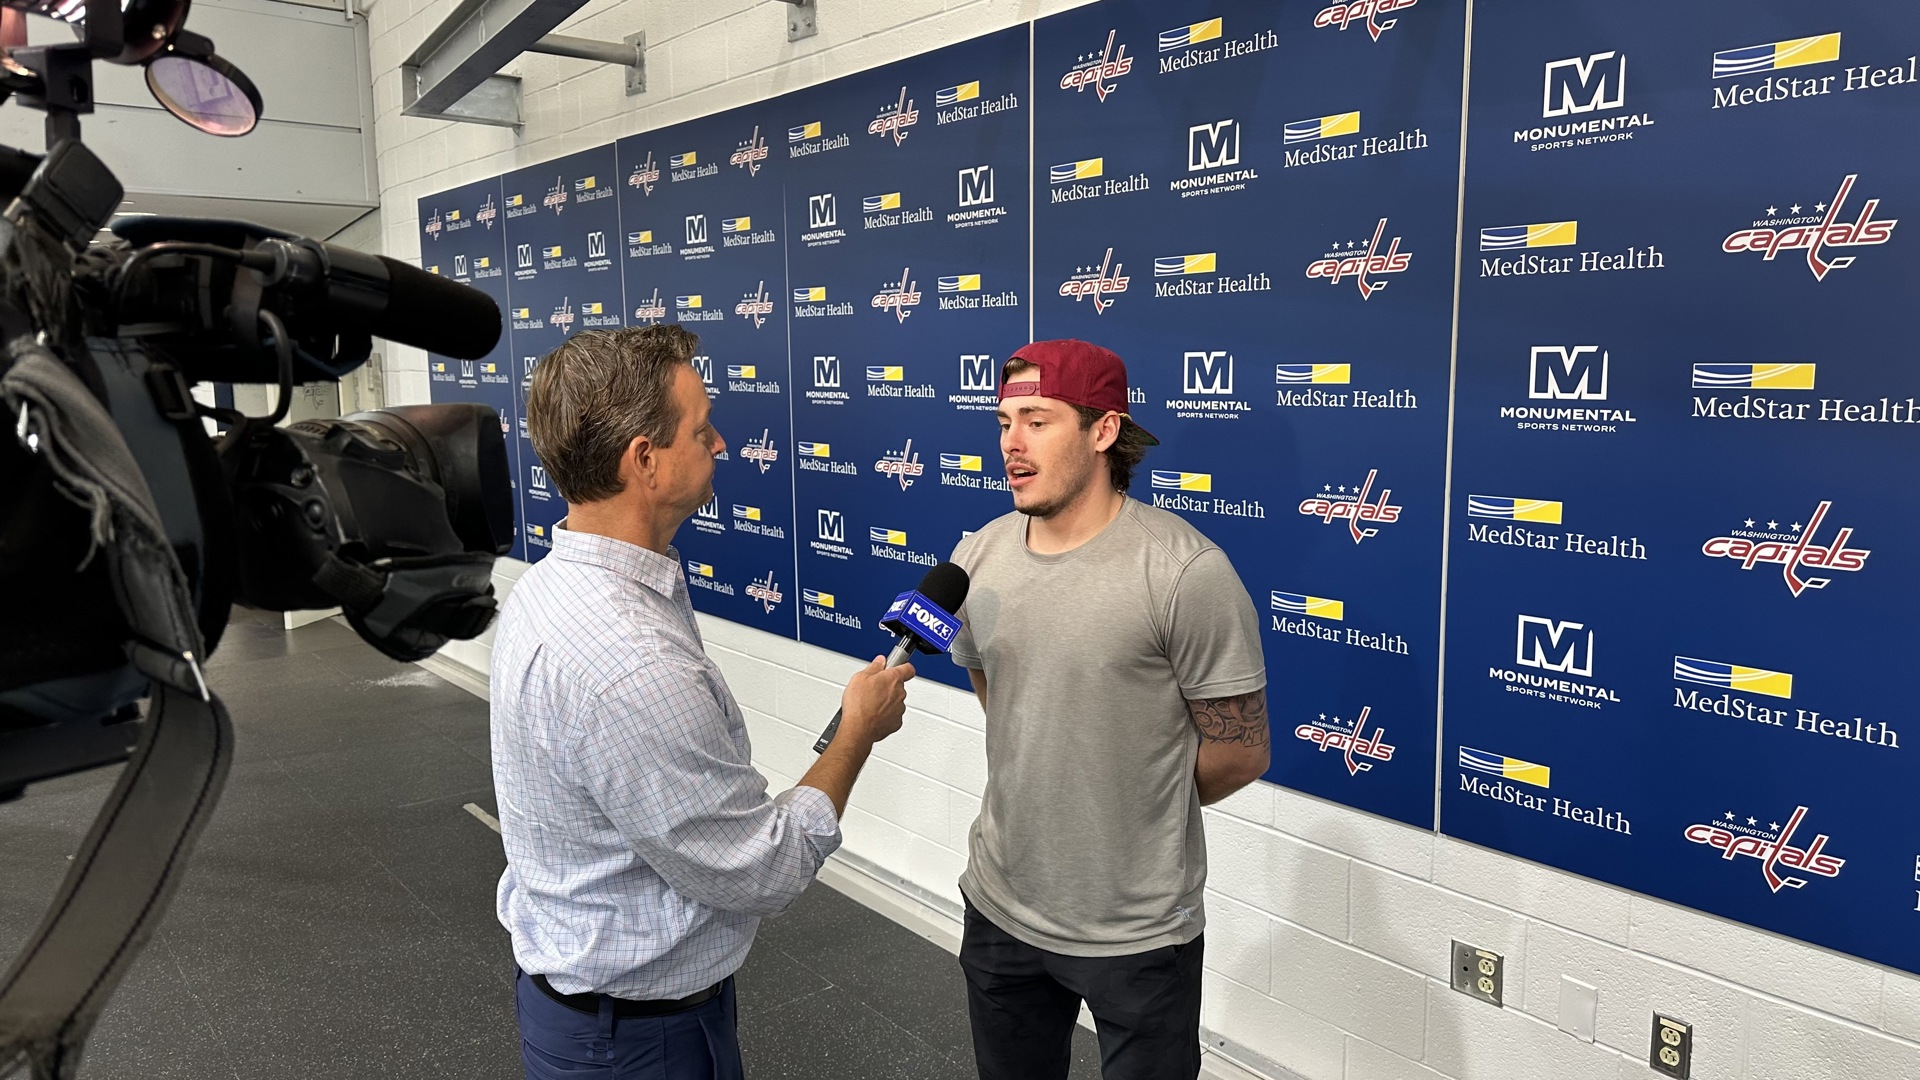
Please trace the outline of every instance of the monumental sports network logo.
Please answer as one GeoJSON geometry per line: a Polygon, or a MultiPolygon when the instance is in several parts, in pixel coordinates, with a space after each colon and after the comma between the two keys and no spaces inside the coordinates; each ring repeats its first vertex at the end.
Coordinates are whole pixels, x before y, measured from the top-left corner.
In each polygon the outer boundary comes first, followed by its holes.
{"type": "Polygon", "coordinates": [[[1558,122],[1514,130],[1512,143],[1525,144],[1534,152],[1558,150],[1576,146],[1593,146],[1630,141],[1641,128],[1654,126],[1655,121],[1650,114],[1629,112],[1586,119],[1589,115],[1612,112],[1626,107],[1627,55],[1617,49],[1549,61],[1544,64],[1541,119],[1558,122]]]}
{"type": "Polygon", "coordinates": [[[1673,677],[1676,681],[1687,682],[1745,693],[1788,699],[1792,696],[1793,677],[1791,673],[1675,655],[1673,663],[1673,677]]]}
{"type": "Polygon", "coordinates": [[[870,300],[871,308],[894,312],[898,323],[904,323],[912,313],[910,309],[921,303],[921,294],[917,288],[917,281],[911,278],[910,267],[904,268],[898,283],[888,282],[870,300]]]}
{"type": "Polygon", "coordinates": [[[774,571],[770,569],[765,579],[753,579],[744,591],[748,597],[761,603],[764,613],[771,614],[776,606],[784,599],[783,594],[774,579],[774,571]]]}
{"type": "Polygon", "coordinates": [[[1375,232],[1362,251],[1357,241],[1346,241],[1344,251],[1338,242],[1319,258],[1309,262],[1304,275],[1310,279],[1323,278],[1333,285],[1348,277],[1353,278],[1364,301],[1390,284],[1388,280],[1374,280],[1375,275],[1404,272],[1410,264],[1411,253],[1399,250],[1403,239],[1397,235],[1393,237],[1386,251],[1380,251],[1389,218],[1378,219],[1375,232]]]}
{"type": "Polygon", "coordinates": [[[1092,88],[1101,103],[1117,88],[1113,81],[1130,73],[1133,67],[1133,58],[1127,56],[1125,43],[1116,46],[1117,30],[1110,29],[1104,47],[1097,53],[1087,53],[1076,57],[1074,65],[1062,76],[1058,87],[1078,93],[1092,88]]]}
{"type": "Polygon", "coordinates": [[[437,242],[441,239],[444,226],[438,210],[436,207],[423,226],[425,234],[431,239],[437,242]]]}
{"type": "Polygon", "coordinates": [[[1356,545],[1378,533],[1378,527],[1362,527],[1363,521],[1384,524],[1398,522],[1403,507],[1389,503],[1391,488],[1382,488],[1376,500],[1368,501],[1377,477],[1377,469],[1372,469],[1363,484],[1350,488],[1346,485],[1323,485],[1323,492],[1304,499],[1298,506],[1298,512],[1307,516],[1320,518],[1325,525],[1337,519],[1345,520],[1352,540],[1356,545]]]}
{"type": "Polygon", "coordinates": [[[1596,632],[1585,623],[1517,613],[1513,669],[1490,664],[1487,670],[1488,679],[1506,683],[1505,691],[1598,710],[1609,704],[1619,704],[1620,699],[1613,689],[1585,681],[1594,677],[1596,632]]]}
{"type": "Polygon", "coordinates": [[[1380,19],[1381,15],[1415,6],[1418,0],[1348,0],[1348,2],[1335,2],[1320,10],[1312,21],[1315,28],[1335,28],[1344,32],[1358,19],[1365,28],[1373,41],[1378,42],[1383,32],[1397,25],[1398,18],[1380,19]]]}
{"type": "Polygon", "coordinates": [[[642,300],[635,308],[634,315],[636,320],[649,324],[659,323],[667,317],[667,310],[657,286],[650,296],[642,300]]]}
{"type": "Polygon", "coordinates": [[[910,133],[907,129],[919,122],[919,115],[903,84],[900,90],[898,100],[882,107],[867,128],[869,134],[891,139],[896,147],[902,144],[910,133]]]}
{"type": "Polygon", "coordinates": [[[1786,888],[1799,889],[1808,884],[1808,878],[1797,874],[1834,878],[1838,877],[1846,859],[1823,853],[1830,837],[1821,832],[1804,848],[1791,844],[1808,814],[1808,807],[1799,804],[1790,815],[1786,825],[1771,820],[1763,827],[1754,816],[1742,817],[1730,810],[1706,823],[1691,824],[1682,833],[1688,841],[1719,850],[1724,861],[1746,856],[1760,861],[1763,879],[1771,892],[1777,894],[1786,888]]]}
{"type": "Polygon", "coordinates": [[[1852,194],[1859,174],[1847,174],[1830,200],[1815,202],[1812,214],[1803,214],[1801,204],[1790,205],[1785,216],[1778,215],[1778,206],[1768,206],[1766,217],[1754,220],[1751,227],[1735,230],[1723,240],[1722,251],[1732,254],[1761,254],[1763,261],[1772,261],[1783,251],[1805,250],[1807,267],[1817,281],[1824,281],[1830,272],[1851,266],[1857,256],[1847,255],[1826,256],[1825,249],[1878,246],[1888,243],[1898,222],[1897,218],[1875,219],[1880,198],[1867,199],[1852,222],[1841,221],[1844,206],[1852,194]]]}
{"type": "Polygon", "coordinates": [[[543,207],[551,209],[558,215],[562,213],[569,199],[568,193],[563,177],[557,177],[555,185],[547,191],[542,202],[543,207]]]}
{"type": "Polygon", "coordinates": [[[742,298],[735,306],[734,313],[748,319],[756,330],[762,328],[766,320],[773,313],[774,305],[762,279],[757,285],[756,289],[742,294],[742,298]]]}
{"type": "Polygon", "coordinates": [[[897,480],[902,491],[906,491],[925,470],[918,453],[912,450],[912,439],[908,438],[903,449],[897,452],[889,451],[874,463],[874,471],[882,475],[891,476],[897,480]]]}
{"type": "Polygon", "coordinates": [[[690,520],[695,530],[711,535],[725,535],[725,527],[720,518],[718,496],[713,496],[699,508],[690,520]]]}
{"type": "Polygon", "coordinates": [[[770,428],[763,428],[763,435],[758,440],[749,440],[739,451],[741,459],[757,464],[761,473],[765,474],[774,462],[778,461],[779,451],[770,436],[770,428]]]}
{"type": "Polygon", "coordinates": [[[1820,544],[1815,539],[1833,504],[1830,500],[1821,500],[1806,523],[1794,522],[1783,531],[1777,519],[1760,528],[1754,519],[1745,519],[1743,526],[1706,540],[1700,551],[1708,557],[1736,560],[1742,570],[1749,571],[1763,563],[1781,565],[1783,579],[1794,598],[1810,590],[1825,589],[1833,579],[1804,573],[1804,567],[1834,572],[1853,572],[1861,570],[1871,553],[1870,549],[1857,549],[1847,546],[1855,530],[1850,527],[1839,528],[1831,544],[1820,544]]]}
{"type": "Polygon", "coordinates": [[[653,152],[649,150],[644,161],[634,167],[627,177],[628,186],[641,190],[644,196],[650,196],[655,185],[660,181],[661,171],[655,162],[653,152]]]}
{"type": "Polygon", "coordinates": [[[748,139],[742,140],[730,156],[729,163],[737,167],[746,169],[751,177],[756,177],[764,161],[768,158],[769,151],[757,124],[748,139]]]}
{"type": "Polygon", "coordinates": [[[1123,265],[1113,260],[1113,249],[1109,247],[1098,265],[1076,267],[1074,271],[1058,290],[1060,296],[1072,298],[1075,302],[1089,298],[1097,315],[1102,313],[1115,302],[1104,297],[1126,292],[1130,280],[1123,272],[1123,265]]]}
{"type": "Polygon", "coordinates": [[[1323,753],[1330,750],[1341,751],[1347,770],[1352,777],[1373,768],[1373,761],[1386,762],[1391,760],[1397,747],[1385,743],[1385,728],[1377,728],[1371,738],[1363,734],[1370,714],[1370,706],[1363,706],[1356,718],[1349,723],[1336,715],[1330,719],[1322,712],[1315,721],[1299,725],[1295,730],[1296,738],[1312,743],[1323,753]]]}

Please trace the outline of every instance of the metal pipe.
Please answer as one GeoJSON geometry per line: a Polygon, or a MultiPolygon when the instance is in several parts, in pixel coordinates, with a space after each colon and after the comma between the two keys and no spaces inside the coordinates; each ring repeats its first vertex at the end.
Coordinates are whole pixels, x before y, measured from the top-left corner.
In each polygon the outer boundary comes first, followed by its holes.
{"type": "Polygon", "coordinates": [[[525,51],[638,68],[642,62],[641,50],[635,46],[549,33],[526,47],[525,51]]]}

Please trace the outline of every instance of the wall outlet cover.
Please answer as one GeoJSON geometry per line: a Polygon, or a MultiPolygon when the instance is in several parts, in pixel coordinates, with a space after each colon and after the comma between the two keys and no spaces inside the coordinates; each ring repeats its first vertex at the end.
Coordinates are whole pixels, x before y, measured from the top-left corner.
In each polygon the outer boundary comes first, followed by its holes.
{"type": "Polygon", "coordinates": [[[1504,961],[1501,955],[1455,940],[1452,945],[1451,984],[1453,989],[1500,1007],[1503,1003],[1504,961]]]}
{"type": "Polygon", "coordinates": [[[1655,1013],[1653,1019],[1649,1064],[1656,1072],[1683,1080],[1690,1077],[1692,1025],[1684,1021],[1655,1013]]]}

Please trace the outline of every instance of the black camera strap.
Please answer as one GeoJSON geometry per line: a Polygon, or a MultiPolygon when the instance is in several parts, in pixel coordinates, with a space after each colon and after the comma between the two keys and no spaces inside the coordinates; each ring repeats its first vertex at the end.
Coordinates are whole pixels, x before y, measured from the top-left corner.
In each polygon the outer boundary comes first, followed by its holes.
{"type": "Polygon", "coordinates": [[[189,853],[211,814],[231,764],[233,735],[228,713],[216,695],[200,696],[157,683],[141,740],[100,811],[43,920],[0,983],[0,1072],[18,1055],[25,1055],[37,1080],[69,1080],[76,1075],[86,1039],[113,992],[154,932],[182,875],[189,853]]]}

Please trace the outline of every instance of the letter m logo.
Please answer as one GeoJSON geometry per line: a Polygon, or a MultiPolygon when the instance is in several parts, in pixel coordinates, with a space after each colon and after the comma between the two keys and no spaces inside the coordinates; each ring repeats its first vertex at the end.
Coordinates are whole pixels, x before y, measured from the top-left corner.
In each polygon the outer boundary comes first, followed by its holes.
{"type": "Polygon", "coordinates": [[[819,538],[824,541],[840,543],[844,543],[844,517],[840,511],[822,509],[817,511],[817,530],[819,538]]]}
{"type": "Polygon", "coordinates": [[[834,226],[837,222],[837,203],[834,193],[810,195],[808,204],[809,228],[820,229],[834,226]]]}
{"type": "Polygon", "coordinates": [[[1597,346],[1537,346],[1532,348],[1529,397],[1536,399],[1580,399],[1605,400],[1608,395],[1608,354],[1597,346]]]}
{"type": "Polygon", "coordinates": [[[995,392],[997,374],[991,354],[961,354],[960,359],[960,379],[962,392],[995,392]]]}
{"type": "Polygon", "coordinates": [[[1184,354],[1184,392],[1191,395],[1229,395],[1234,392],[1233,359],[1230,353],[1222,351],[1189,351],[1184,354]]]}
{"type": "Polygon", "coordinates": [[[994,203],[994,173],[991,165],[982,165],[971,168],[964,168],[958,171],[958,200],[961,207],[988,205],[994,203]]]}
{"type": "Polygon", "coordinates": [[[841,371],[840,364],[837,356],[825,356],[815,355],[813,359],[813,380],[816,388],[840,388],[841,371]]]}
{"type": "Polygon", "coordinates": [[[1581,676],[1591,677],[1593,670],[1592,652],[1594,632],[1586,629],[1583,623],[1562,621],[1520,614],[1517,622],[1516,665],[1581,676]]]}
{"type": "Polygon", "coordinates": [[[1572,58],[1550,62],[1545,65],[1543,100],[1543,117],[1552,117],[1618,108],[1624,105],[1625,55],[1615,51],[1609,51],[1582,58],[1572,58]]]}
{"type": "Polygon", "coordinates": [[[536,490],[547,490],[549,485],[547,470],[541,466],[535,465],[530,467],[531,473],[531,487],[536,490]]]}
{"type": "Polygon", "coordinates": [[[1189,131],[1189,171],[1221,168],[1238,164],[1240,160],[1240,130],[1236,120],[1227,119],[1212,123],[1192,126],[1189,131]]]}
{"type": "Polygon", "coordinates": [[[709,386],[714,384],[712,358],[707,355],[697,355],[690,358],[691,364],[704,383],[709,386]]]}

